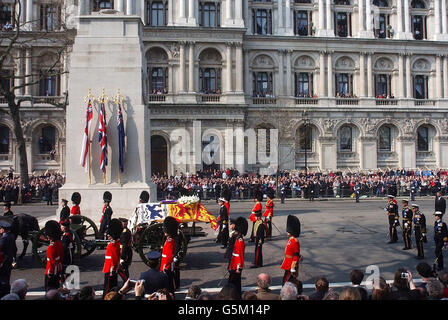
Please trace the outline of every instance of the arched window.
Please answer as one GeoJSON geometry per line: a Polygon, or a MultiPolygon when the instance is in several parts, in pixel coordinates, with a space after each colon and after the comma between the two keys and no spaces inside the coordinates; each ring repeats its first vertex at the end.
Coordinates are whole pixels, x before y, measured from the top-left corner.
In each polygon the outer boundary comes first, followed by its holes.
{"type": "Polygon", "coordinates": [[[109,0],[94,0],[94,4],[93,11],[99,11],[103,9],[113,9],[113,1],[109,0]]]}
{"type": "Polygon", "coordinates": [[[390,126],[384,125],[379,129],[378,134],[379,143],[378,147],[379,151],[391,151],[392,147],[391,130],[390,126]]]}
{"type": "Polygon", "coordinates": [[[39,153],[42,154],[49,153],[53,150],[55,149],[56,135],[56,128],[50,125],[42,128],[40,137],[39,137],[38,141],[39,153]]]}
{"type": "Polygon", "coordinates": [[[299,128],[299,141],[300,151],[312,151],[313,131],[311,126],[309,125],[304,125],[299,128]]]}
{"type": "Polygon", "coordinates": [[[199,73],[200,82],[201,90],[202,93],[211,94],[219,94],[221,91],[221,71],[220,69],[212,68],[200,68],[199,73]]]}
{"type": "Polygon", "coordinates": [[[352,151],[353,138],[353,134],[352,129],[350,126],[343,126],[339,131],[339,150],[342,151],[352,151]]]}
{"type": "Polygon", "coordinates": [[[417,133],[417,147],[418,151],[424,151],[422,152],[429,151],[429,131],[428,127],[424,126],[422,126],[418,128],[417,133]]]}
{"type": "Polygon", "coordinates": [[[0,154],[8,154],[9,152],[9,137],[10,133],[9,128],[3,125],[1,126],[0,127],[0,154]]]}

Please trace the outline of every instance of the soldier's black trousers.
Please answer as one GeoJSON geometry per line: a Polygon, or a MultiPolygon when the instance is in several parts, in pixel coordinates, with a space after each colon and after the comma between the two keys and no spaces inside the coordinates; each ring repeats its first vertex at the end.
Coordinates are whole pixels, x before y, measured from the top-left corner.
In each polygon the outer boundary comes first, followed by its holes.
{"type": "Polygon", "coordinates": [[[269,238],[272,237],[272,217],[266,217],[265,222],[267,231],[267,235],[265,235],[269,238]]]}
{"type": "Polygon", "coordinates": [[[293,273],[292,274],[290,270],[286,270],[285,269],[284,274],[282,281],[282,285],[283,287],[284,283],[288,281],[292,278],[296,278],[298,273],[297,271],[293,273]]]}
{"type": "Polygon", "coordinates": [[[129,266],[125,265],[121,265],[118,271],[118,275],[119,275],[123,282],[123,285],[129,278],[129,266]]]}
{"type": "Polygon", "coordinates": [[[403,238],[405,245],[405,247],[410,249],[411,247],[411,231],[412,233],[411,227],[407,227],[406,229],[403,225],[403,238]]]}
{"type": "Polygon", "coordinates": [[[60,285],[61,275],[59,274],[55,274],[57,275],[45,275],[45,291],[47,292],[51,289],[59,289],[60,285]]]}
{"type": "Polygon", "coordinates": [[[175,267],[173,271],[168,269],[167,269],[164,271],[168,277],[169,285],[169,286],[168,290],[172,293],[174,294],[175,290],[179,288],[180,284],[180,269],[175,267]]]}
{"type": "Polygon", "coordinates": [[[104,281],[103,298],[104,300],[105,295],[110,292],[112,288],[116,287],[118,284],[118,277],[117,273],[114,272],[111,276],[110,273],[104,273],[104,281]]]}
{"type": "Polygon", "coordinates": [[[259,239],[256,238],[255,253],[255,257],[254,266],[258,267],[262,267],[263,265],[262,244],[263,245],[262,243],[259,243],[259,239]]]}
{"type": "Polygon", "coordinates": [[[415,235],[416,245],[418,253],[418,257],[424,257],[423,241],[422,236],[422,235],[419,229],[415,229],[415,235]]]}
{"type": "Polygon", "coordinates": [[[439,270],[443,270],[444,268],[443,255],[443,251],[442,251],[444,244],[444,242],[442,241],[435,240],[435,256],[437,260],[438,271],[439,270]]]}
{"type": "Polygon", "coordinates": [[[228,224],[224,224],[221,222],[220,221],[219,229],[218,240],[223,246],[227,246],[229,237],[228,224]],[[224,227],[225,225],[225,229],[224,227]]]}
{"type": "Polygon", "coordinates": [[[390,241],[393,242],[397,242],[398,240],[397,232],[395,224],[395,217],[393,216],[389,216],[389,229],[390,241]]]}
{"type": "Polygon", "coordinates": [[[229,276],[228,283],[234,285],[240,294],[241,294],[241,272],[239,273],[233,270],[230,270],[229,272],[229,276]]]}

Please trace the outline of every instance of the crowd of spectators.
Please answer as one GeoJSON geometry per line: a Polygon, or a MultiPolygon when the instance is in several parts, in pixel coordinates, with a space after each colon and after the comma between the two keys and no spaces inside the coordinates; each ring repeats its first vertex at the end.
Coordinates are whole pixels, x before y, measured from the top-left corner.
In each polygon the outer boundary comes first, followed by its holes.
{"type": "MultiPolygon", "coordinates": [[[[170,293],[167,287],[159,286],[147,288],[144,280],[137,280],[134,285],[130,280],[125,282],[121,288],[117,287],[106,295],[103,300],[222,300],[448,300],[448,270],[442,270],[437,275],[427,263],[423,262],[417,265],[415,275],[422,278],[419,282],[413,280],[413,272],[401,267],[395,272],[393,280],[389,283],[382,276],[370,283],[364,282],[364,273],[357,269],[352,270],[348,276],[350,280],[350,285],[333,289],[328,279],[322,275],[315,280],[313,291],[304,295],[303,285],[300,280],[292,278],[281,287],[280,292],[276,293],[271,288],[271,278],[266,272],[258,275],[255,290],[246,290],[240,293],[237,288],[230,284],[224,285],[218,293],[209,293],[195,285],[190,286],[185,297],[183,295],[170,293]]],[[[76,292],[71,292],[66,289],[52,289],[47,292],[44,299],[49,300],[97,300],[94,288],[89,285],[82,288],[76,292]]],[[[2,300],[25,300],[28,286],[24,279],[20,279],[13,282],[11,286],[11,293],[2,298],[2,300]]]]}
{"type": "Polygon", "coordinates": [[[11,31],[13,28],[12,24],[9,21],[3,24],[0,24],[0,29],[4,31],[11,31]]]}
{"type": "Polygon", "coordinates": [[[218,199],[223,183],[228,185],[232,194],[232,199],[253,199],[254,191],[258,189],[265,193],[270,188],[274,190],[279,198],[317,198],[322,197],[329,198],[354,197],[354,187],[358,183],[360,187],[360,197],[384,197],[390,194],[397,196],[423,196],[434,196],[439,190],[444,195],[448,194],[448,180],[447,171],[443,170],[384,170],[356,171],[332,171],[324,173],[320,172],[281,171],[276,175],[262,175],[251,173],[240,173],[236,169],[218,170],[200,171],[195,174],[181,173],[173,176],[161,175],[154,175],[152,178],[157,187],[158,199],[176,198],[184,194],[195,194],[202,199],[218,199]]]}

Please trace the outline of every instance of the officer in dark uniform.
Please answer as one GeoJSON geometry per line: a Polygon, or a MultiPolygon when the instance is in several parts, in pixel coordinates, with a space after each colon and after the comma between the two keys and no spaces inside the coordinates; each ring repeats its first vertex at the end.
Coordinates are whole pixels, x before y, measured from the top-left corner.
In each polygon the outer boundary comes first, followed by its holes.
{"type": "Polygon", "coordinates": [[[225,259],[229,261],[229,264],[232,256],[233,249],[235,242],[236,238],[236,234],[235,229],[236,219],[229,219],[229,238],[228,243],[225,254],[224,255],[225,259]]]}
{"type": "Polygon", "coordinates": [[[361,188],[361,187],[358,181],[357,181],[354,187],[354,191],[356,200],[356,203],[359,203],[359,199],[361,188]]]}
{"type": "Polygon", "coordinates": [[[225,200],[224,198],[220,198],[219,197],[218,202],[220,206],[219,219],[219,232],[217,240],[217,242],[221,242],[222,246],[221,248],[223,249],[227,247],[228,242],[229,238],[228,221],[228,214],[227,209],[225,205],[225,200]]]}
{"type": "Polygon", "coordinates": [[[3,215],[8,217],[8,216],[10,217],[14,215],[12,211],[11,210],[11,203],[8,202],[4,204],[4,213],[3,215]]]}
{"type": "Polygon", "coordinates": [[[445,249],[448,243],[448,231],[447,226],[442,220],[443,213],[437,210],[434,214],[435,218],[434,229],[435,253],[437,264],[437,270],[439,271],[444,269],[443,254],[443,249],[445,249]]]}
{"type": "Polygon", "coordinates": [[[12,224],[12,220],[4,218],[0,220],[0,298],[10,293],[10,281],[13,259],[17,250],[15,243],[15,236],[10,232],[12,224]]]}
{"type": "Polygon", "coordinates": [[[61,241],[63,249],[64,254],[63,265],[64,274],[65,274],[65,270],[67,266],[71,265],[73,262],[73,255],[75,246],[74,243],[74,237],[73,233],[70,228],[70,221],[68,217],[64,220],[60,221],[62,233],[61,241]]]}
{"type": "Polygon", "coordinates": [[[426,237],[426,219],[424,214],[420,212],[419,207],[417,204],[412,204],[413,218],[413,222],[416,242],[416,246],[417,248],[418,254],[416,258],[420,260],[424,259],[424,255],[423,244],[427,242],[426,237]]]}
{"type": "Polygon", "coordinates": [[[104,206],[102,212],[102,217],[100,221],[100,225],[99,234],[100,239],[104,239],[104,235],[108,228],[109,222],[111,221],[113,212],[112,208],[110,207],[110,203],[112,199],[112,195],[109,191],[105,191],[103,195],[104,206]]]}
{"type": "Polygon", "coordinates": [[[124,218],[118,218],[122,224],[123,228],[120,238],[120,245],[121,251],[120,264],[118,274],[121,278],[123,280],[123,284],[128,280],[129,276],[129,268],[132,262],[133,251],[131,245],[132,235],[131,231],[127,228],[128,220],[124,218]]]}
{"type": "Polygon", "coordinates": [[[412,225],[413,213],[411,209],[408,206],[409,201],[407,199],[403,199],[402,202],[403,207],[402,208],[402,220],[403,238],[405,245],[404,249],[402,250],[407,250],[411,249],[411,241],[412,225]]]}
{"type": "Polygon", "coordinates": [[[252,268],[263,267],[263,261],[262,248],[264,241],[266,233],[265,225],[262,220],[262,215],[261,211],[255,213],[256,219],[254,226],[255,248],[255,258],[254,265],[250,267],[252,268]]]}
{"type": "Polygon", "coordinates": [[[69,219],[70,213],[70,209],[67,204],[68,204],[68,200],[64,199],[62,199],[62,208],[60,214],[60,221],[64,221],[68,219],[69,219]]]}
{"type": "Polygon", "coordinates": [[[395,197],[392,195],[388,195],[388,203],[385,208],[385,210],[388,216],[389,226],[389,233],[390,239],[389,244],[397,242],[398,238],[396,227],[400,225],[399,222],[398,206],[396,202],[395,197]]]}
{"type": "Polygon", "coordinates": [[[148,265],[149,269],[148,271],[141,273],[139,280],[144,280],[145,294],[151,294],[157,290],[165,288],[169,288],[169,283],[168,276],[163,272],[158,269],[159,264],[161,255],[161,253],[157,251],[150,251],[145,256],[147,260],[146,264],[148,265]]]}
{"type": "Polygon", "coordinates": [[[435,199],[435,211],[438,211],[442,213],[442,218],[445,213],[446,209],[446,200],[442,197],[442,193],[439,189],[439,191],[437,191],[435,199]]]}

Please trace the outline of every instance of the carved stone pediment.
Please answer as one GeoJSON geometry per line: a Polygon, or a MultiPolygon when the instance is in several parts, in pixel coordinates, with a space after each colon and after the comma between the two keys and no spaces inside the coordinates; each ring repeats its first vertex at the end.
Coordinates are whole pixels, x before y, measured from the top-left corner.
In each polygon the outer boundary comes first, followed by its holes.
{"type": "Polygon", "coordinates": [[[375,71],[376,70],[387,71],[391,71],[393,68],[394,67],[392,62],[390,59],[386,58],[381,58],[377,60],[374,66],[375,71]]]}
{"type": "Polygon", "coordinates": [[[305,69],[311,69],[315,67],[314,61],[311,57],[307,56],[302,56],[298,58],[295,65],[296,68],[305,69]]]}
{"type": "Polygon", "coordinates": [[[431,65],[427,60],[423,59],[418,59],[418,60],[414,62],[412,69],[415,71],[430,71],[431,69],[431,65]]]}
{"type": "Polygon", "coordinates": [[[269,56],[265,55],[261,55],[257,57],[256,57],[253,62],[253,67],[258,67],[263,68],[270,67],[274,67],[275,65],[271,58],[269,56]]]}

